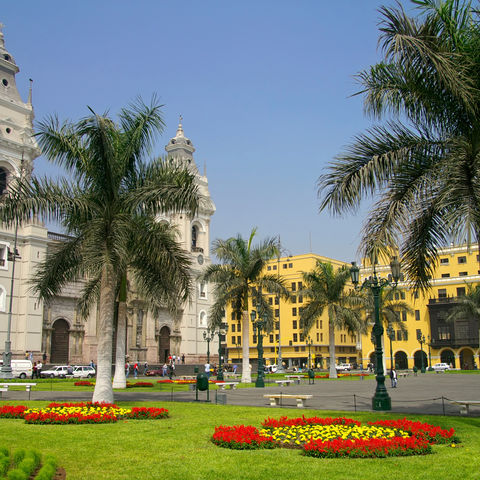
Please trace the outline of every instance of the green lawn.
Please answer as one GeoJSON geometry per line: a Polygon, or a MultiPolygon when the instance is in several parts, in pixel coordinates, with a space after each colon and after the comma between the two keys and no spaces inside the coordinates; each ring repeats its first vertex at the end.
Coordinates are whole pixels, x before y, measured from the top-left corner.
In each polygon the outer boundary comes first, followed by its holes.
{"type": "MultiPolygon", "coordinates": [[[[163,406],[170,410],[171,418],[157,421],[124,421],[116,424],[51,426],[27,425],[21,420],[0,419],[0,443],[12,448],[33,447],[55,455],[66,470],[68,480],[116,480],[189,479],[262,480],[353,479],[357,480],[393,478],[415,480],[471,480],[480,478],[480,418],[428,416],[409,416],[410,419],[418,419],[446,428],[453,427],[462,441],[460,447],[434,446],[434,454],[428,456],[380,459],[319,459],[303,457],[299,451],[282,449],[251,451],[233,451],[214,446],[210,441],[215,425],[252,424],[258,426],[266,416],[279,417],[284,414],[293,417],[303,414],[325,416],[347,416],[364,421],[379,418],[400,418],[392,414],[349,413],[291,409],[277,409],[213,405],[200,403],[141,402],[120,405],[163,406]]],[[[43,406],[47,402],[24,402],[32,406],[43,406]]]]}

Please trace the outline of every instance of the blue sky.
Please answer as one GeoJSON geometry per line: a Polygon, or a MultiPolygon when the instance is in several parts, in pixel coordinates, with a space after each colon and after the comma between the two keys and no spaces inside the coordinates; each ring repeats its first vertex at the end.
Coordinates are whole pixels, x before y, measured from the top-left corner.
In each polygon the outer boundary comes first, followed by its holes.
{"type": "MultiPolygon", "coordinates": [[[[363,115],[362,97],[350,97],[359,89],[353,76],[381,58],[377,49],[379,6],[394,4],[391,0],[339,0],[333,3],[322,0],[163,1],[145,0],[135,3],[119,0],[69,2],[63,1],[26,2],[2,2],[0,21],[4,23],[5,45],[21,68],[16,84],[26,100],[29,77],[34,80],[34,104],[37,121],[55,113],[62,119],[76,120],[88,114],[87,105],[98,112],[115,114],[138,95],[147,100],[156,92],[164,106],[166,130],[156,143],[155,154],[162,154],[169,138],[175,135],[179,114],[183,115],[184,131],[196,148],[195,158],[201,172],[206,164],[210,190],[218,210],[212,219],[211,238],[225,238],[240,233],[246,237],[255,225],[260,237],[280,235],[284,247],[291,255],[312,252],[342,260],[355,259],[361,227],[367,209],[340,219],[331,217],[327,211],[319,215],[315,183],[325,167],[355,135],[366,129],[372,122],[363,115]]],[[[36,174],[51,174],[53,170],[44,158],[39,158],[35,167],[36,174]]]]}

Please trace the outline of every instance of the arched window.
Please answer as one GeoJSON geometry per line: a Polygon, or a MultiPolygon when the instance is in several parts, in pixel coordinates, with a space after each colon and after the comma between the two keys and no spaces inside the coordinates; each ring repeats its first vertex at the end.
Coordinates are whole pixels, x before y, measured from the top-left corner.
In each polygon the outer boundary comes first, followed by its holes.
{"type": "Polygon", "coordinates": [[[198,227],[194,225],[192,227],[191,237],[192,239],[191,243],[192,248],[196,248],[197,247],[198,235],[198,227]]]}
{"type": "Polygon", "coordinates": [[[201,311],[199,315],[199,326],[202,327],[207,327],[207,314],[205,311],[201,311]]]}
{"type": "Polygon", "coordinates": [[[8,171],[5,169],[1,167],[0,168],[0,195],[2,195],[6,189],[7,187],[7,183],[8,171]]]}

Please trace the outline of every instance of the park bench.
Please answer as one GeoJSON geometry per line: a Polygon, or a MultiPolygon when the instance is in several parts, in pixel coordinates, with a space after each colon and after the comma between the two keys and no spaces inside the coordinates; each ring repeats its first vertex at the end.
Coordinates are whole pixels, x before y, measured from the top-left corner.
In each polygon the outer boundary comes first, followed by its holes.
{"type": "Polygon", "coordinates": [[[306,377],[303,375],[285,375],[286,379],[294,379],[298,385],[299,383],[300,385],[300,380],[306,377]]]}
{"type": "Polygon", "coordinates": [[[278,406],[280,401],[280,400],[293,398],[296,400],[298,408],[304,408],[306,400],[310,399],[314,396],[310,395],[298,394],[264,394],[264,397],[270,399],[270,406],[278,406]]]}
{"type": "Polygon", "coordinates": [[[287,379],[289,380],[275,380],[275,383],[279,384],[281,386],[289,386],[290,383],[293,383],[293,380],[287,379]]]}
{"type": "Polygon", "coordinates": [[[19,387],[17,386],[24,387],[25,387],[26,392],[28,392],[30,398],[31,387],[38,385],[35,383],[16,383],[10,382],[12,383],[0,383],[0,397],[2,396],[3,392],[7,392],[10,386],[19,387]]]}
{"type": "Polygon", "coordinates": [[[399,377],[405,377],[409,376],[410,372],[406,371],[408,372],[398,372],[397,375],[399,377]]]}
{"type": "Polygon", "coordinates": [[[480,401],[476,400],[472,401],[450,401],[451,404],[455,404],[460,406],[460,414],[463,415],[468,415],[469,413],[469,408],[471,405],[476,406],[480,406],[480,401]]]}
{"type": "Polygon", "coordinates": [[[217,382],[216,384],[220,386],[222,390],[225,390],[228,385],[230,387],[230,389],[235,390],[239,382],[217,382]]]}

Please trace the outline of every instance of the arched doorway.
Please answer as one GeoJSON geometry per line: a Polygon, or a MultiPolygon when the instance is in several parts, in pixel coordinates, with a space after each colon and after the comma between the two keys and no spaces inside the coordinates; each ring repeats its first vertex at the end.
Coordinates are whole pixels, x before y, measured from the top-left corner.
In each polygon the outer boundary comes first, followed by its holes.
{"type": "Polygon", "coordinates": [[[414,354],[414,365],[419,369],[421,369],[422,365],[422,353],[423,353],[423,367],[426,369],[428,366],[427,355],[423,350],[423,352],[421,350],[417,350],[414,354]]]}
{"type": "Polygon", "coordinates": [[[51,363],[56,364],[67,364],[69,356],[69,325],[67,321],[63,319],[59,319],[54,322],[52,330],[51,347],[51,352],[50,359],[51,363]]]}
{"type": "Polygon", "coordinates": [[[443,363],[451,364],[453,368],[456,368],[455,361],[455,355],[453,351],[449,349],[447,349],[442,351],[440,357],[440,361],[443,363]]]}
{"type": "Polygon", "coordinates": [[[408,369],[408,360],[407,355],[406,353],[402,351],[397,351],[394,356],[396,369],[405,370],[403,369],[408,369]]]}
{"type": "Polygon", "coordinates": [[[7,186],[8,173],[6,169],[2,167],[0,167],[0,195],[3,195],[4,191],[6,190],[7,186]]]}
{"type": "Polygon", "coordinates": [[[159,359],[160,363],[165,363],[170,355],[170,330],[166,325],[160,329],[159,342],[159,359]]]}
{"type": "Polygon", "coordinates": [[[460,351],[460,368],[462,369],[469,370],[473,369],[473,365],[474,359],[472,350],[468,349],[469,348],[465,348],[460,351]]]}

